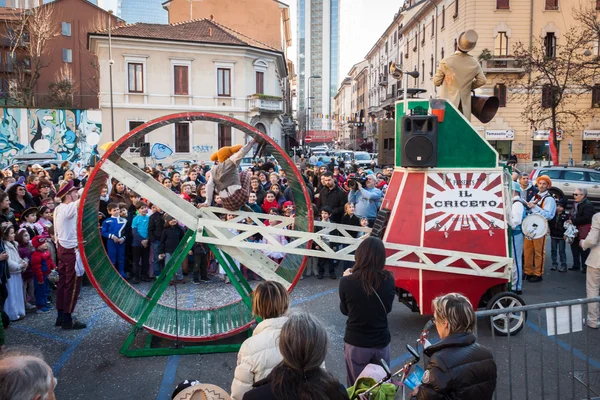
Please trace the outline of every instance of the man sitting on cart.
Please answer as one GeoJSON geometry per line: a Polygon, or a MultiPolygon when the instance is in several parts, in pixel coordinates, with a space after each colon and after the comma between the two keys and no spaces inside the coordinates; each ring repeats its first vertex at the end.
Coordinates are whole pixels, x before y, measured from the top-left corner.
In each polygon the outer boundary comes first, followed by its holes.
{"type": "MultiPolygon", "coordinates": [[[[543,281],[545,257],[545,249],[546,235],[539,238],[531,240],[527,239],[524,240],[524,272],[527,277],[527,281],[531,283],[543,281]]],[[[547,175],[537,177],[536,184],[539,191],[527,204],[529,213],[540,215],[549,221],[554,218],[556,211],[556,201],[548,191],[552,186],[552,181],[547,175]]]]}

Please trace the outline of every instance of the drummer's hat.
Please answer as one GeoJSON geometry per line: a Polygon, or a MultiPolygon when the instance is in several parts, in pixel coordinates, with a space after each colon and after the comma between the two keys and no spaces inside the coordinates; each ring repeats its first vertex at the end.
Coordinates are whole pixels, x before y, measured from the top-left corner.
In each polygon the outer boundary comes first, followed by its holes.
{"type": "Polygon", "coordinates": [[[203,384],[197,381],[189,381],[187,380],[179,384],[172,395],[172,400],[215,400],[230,399],[229,394],[218,386],[210,384],[203,384]]]}

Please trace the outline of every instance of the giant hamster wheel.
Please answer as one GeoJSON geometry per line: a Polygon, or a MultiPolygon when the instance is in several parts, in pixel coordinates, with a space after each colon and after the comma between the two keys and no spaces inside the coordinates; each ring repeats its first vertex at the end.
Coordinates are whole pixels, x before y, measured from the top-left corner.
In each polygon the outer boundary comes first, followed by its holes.
{"type": "MultiPolygon", "coordinates": [[[[78,229],[78,236],[83,264],[91,282],[107,305],[126,321],[132,324],[137,322],[150,299],[144,294],[138,291],[123,279],[111,263],[103,246],[98,226],[98,213],[101,188],[109,175],[106,171],[109,165],[139,179],[143,184],[156,191],[164,190],[160,184],[121,157],[133,143],[137,139],[163,126],[180,122],[209,121],[232,127],[254,138],[259,137],[266,142],[266,148],[275,158],[286,173],[288,181],[292,188],[296,210],[295,229],[311,232],[313,228],[313,218],[307,189],[301,176],[293,162],[275,142],[250,125],[235,119],[212,113],[193,112],[168,115],[145,123],[125,135],[111,146],[96,165],[89,178],[83,193],[79,208],[78,229]]],[[[166,338],[195,342],[214,340],[234,335],[248,329],[254,321],[248,306],[241,299],[230,303],[202,309],[181,309],[158,303],[144,324],[144,328],[153,335],[166,338]]],[[[289,283],[290,292],[300,277],[306,263],[306,257],[295,255],[287,255],[275,270],[276,274],[289,283]]],[[[190,212],[186,202],[173,193],[167,190],[171,194],[158,197],[158,201],[148,200],[165,209],[159,202],[167,200],[182,208],[181,213],[190,212]]]]}

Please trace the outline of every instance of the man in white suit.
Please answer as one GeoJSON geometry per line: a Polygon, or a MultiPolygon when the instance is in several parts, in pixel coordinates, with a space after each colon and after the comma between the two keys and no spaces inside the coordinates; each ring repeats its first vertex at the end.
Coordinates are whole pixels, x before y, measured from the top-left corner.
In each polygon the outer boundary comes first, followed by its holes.
{"type": "Polygon", "coordinates": [[[472,56],[467,53],[475,48],[478,38],[477,33],[473,30],[468,30],[460,35],[458,41],[458,51],[442,60],[433,79],[434,86],[441,86],[441,90],[440,97],[446,99],[462,112],[466,119],[470,121],[471,113],[471,91],[482,86],[486,83],[486,78],[479,62],[472,56]]]}

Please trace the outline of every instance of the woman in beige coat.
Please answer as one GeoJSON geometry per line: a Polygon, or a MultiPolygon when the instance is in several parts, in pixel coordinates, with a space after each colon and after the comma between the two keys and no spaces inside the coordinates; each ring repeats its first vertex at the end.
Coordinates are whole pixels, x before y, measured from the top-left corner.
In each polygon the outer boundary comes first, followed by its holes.
{"type": "Polygon", "coordinates": [[[231,400],[241,400],[246,392],[250,391],[254,383],[267,377],[273,368],[281,362],[282,358],[278,345],[281,329],[288,319],[286,315],[290,303],[289,294],[280,282],[266,281],[259,284],[254,291],[252,309],[253,315],[263,319],[254,329],[253,336],[244,341],[238,354],[238,359],[231,388],[231,400]]]}
{"type": "MultiPolygon", "coordinates": [[[[590,232],[585,239],[580,241],[580,246],[585,250],[592,249],[586,261],[587,268],[586,277],[586,287],[587,297],[591,298],[599,296],[600,288],[600,213],[596,213],[592,219],[592,224],[590,232]]],[[[600,326],[599,316],[600,316],[598,303],[588,303],[587,326],[597,330],[600,326]]]]}

